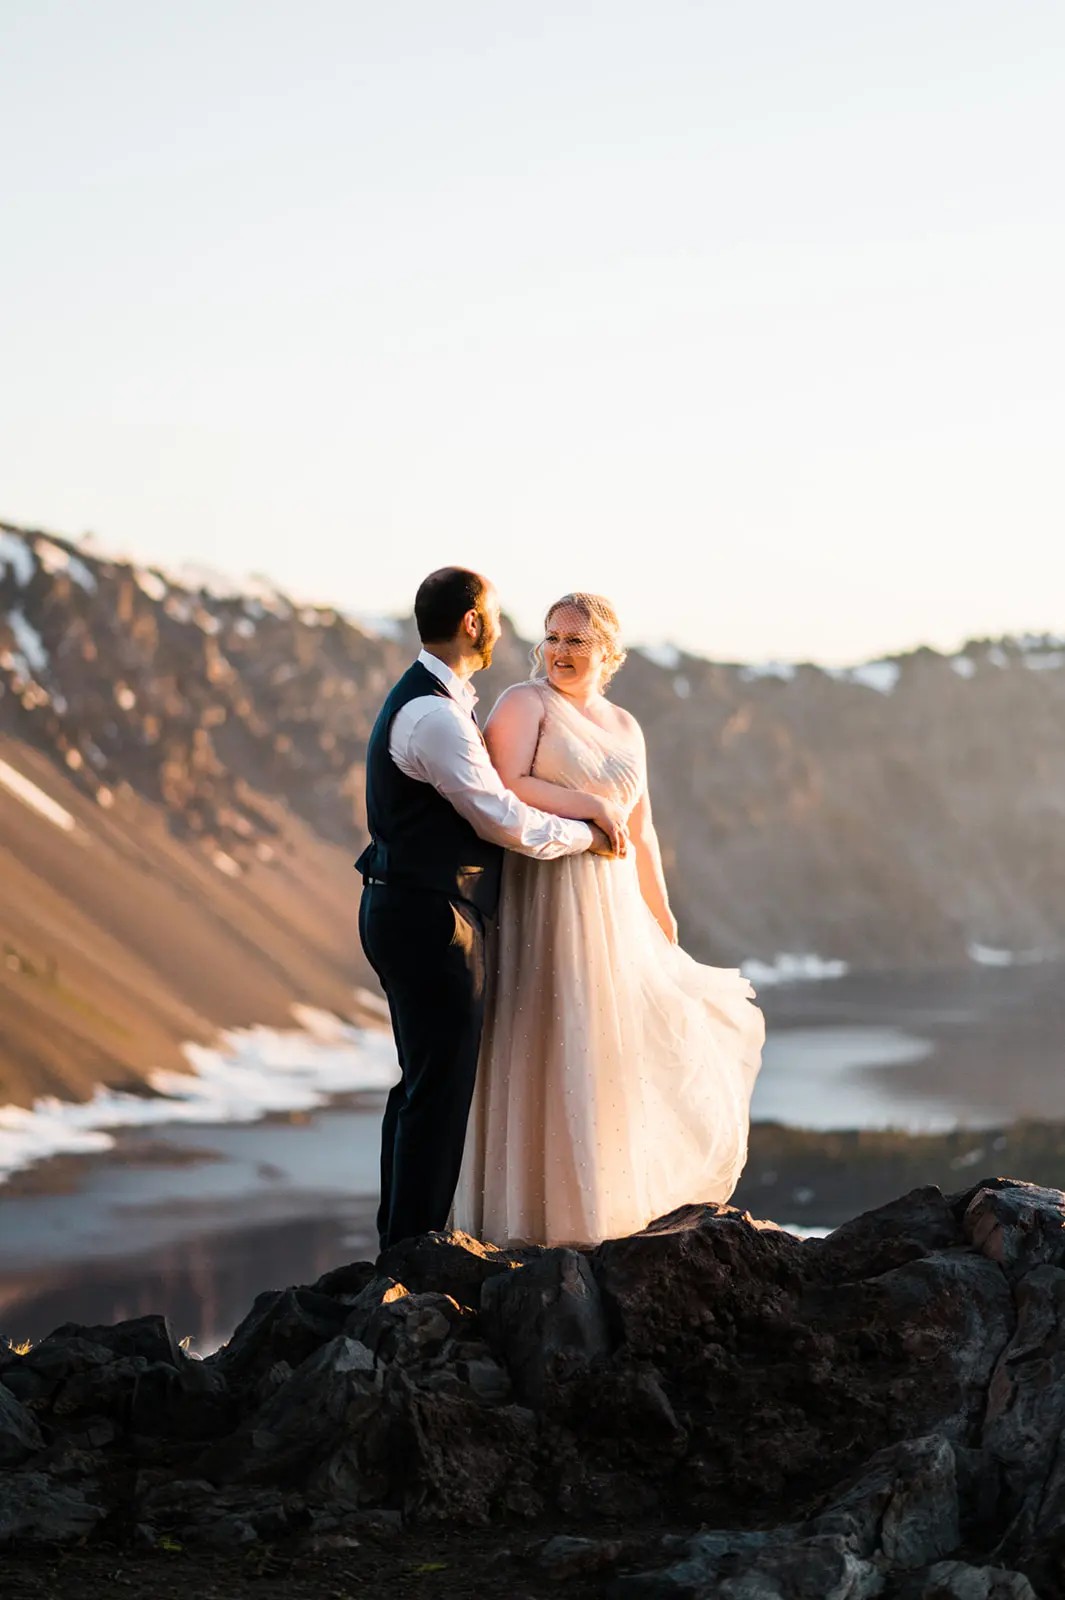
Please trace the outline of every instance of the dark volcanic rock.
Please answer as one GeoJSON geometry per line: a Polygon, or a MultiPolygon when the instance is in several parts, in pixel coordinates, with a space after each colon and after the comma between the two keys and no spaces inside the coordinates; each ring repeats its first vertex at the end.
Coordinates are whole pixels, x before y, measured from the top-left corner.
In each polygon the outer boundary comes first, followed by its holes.
{"type": "Polygon", "coordinates": [[[975,1566],[959,1561],[944,1561],[936,1563],[922,1572],[914,1575],[896,1591],[895,1600],[1040,1600],[1024,1574],[990,1566],[975,1566]]]}
{"type": "Polygon", "coordinates": [[[0,1469],[19,1465],[30,1455],[43,1448],[44,1444],[39,1428],[33,1417],[4,1385],[0,1384],[0,1469]]]}
{"type": "Polygon", "coordinates": [[[1065,1198],[1061,1191],[1030,1186],[985,1185],[978,1189],[965,1209],[962,1221],[965,1237],[990,1260],[1001,1266],[1011,1278],[1019,1278],[1032,1268],[1043,1264],[1065,1265],[1065,1198]]]}
{"type": "Polygon", "coordinates": [[[152,1314],[124,1321],[112,1326],[65,1324],[52,1332],[42,1344],[50,1346],[70,1346],[80,1349],[87,1345],[105,1349],[114,1357],[142,1359],[146,1362],[165,1362],[176,1365],[181,1358],[181,1353],[168,1319],[160,1315],[152,1314]]]}
{"type": "Polygon", "coordinates": [[[612,1343],[598,1285],[588,1259],[572,1249],[550,1251],[519,1271],[487,1279],[482,1290],[482,1321],[490,1341],[509,1369],[520,1399],[539,1408],[549,1404],[557,1389],[609,1354],[612,1343]]]}
{"type": "Polygon", "coordinates": [[[712,1596],[719,1600],[934,1600],[1016,1600],[1065,1592],[1065,1322],[1064,1199],[1058,1192],[993,1178],[951,1197],[924,1188],[847,1224],[827,1239],[803,1241],[727,1206],[692,1206],[595,1250],[503,1251],[446,1233],[401,1243],[375,1266],[359,1262],[303,1287],[262,1295],[225,1349],[203,1364],[178,1351],[158,1318],[107,1329],[65,1327],[25,1354],[0,1356],[0,1538],[10,1541],[78,1539],[102,1521],[107,1537],[151,1543],[162,1532],[224,1550],[265,1539],[349,1542],[358,1519],[379,1518],[394,1536],[399,1518],[475,1523],[550,1517],[557,1539],[538,1545],[539,1572],[601,1574],[617,1596],[712,1596]],[[582,1521],[605,1517],[644,1528],[638,1540],[588,1540],[582,1521]],[[675,1528],[654,1554],[647,1527],[675,1528]]]}
{"type": "Polygon", "coordinates": [[[278,1360],[295,1366],[340,1332],[349,1314],[348,1307],[328,1293],[306,1287],[294,1287],[281,1291],[269,1291],[257,1297],[250,1312],[238,1326],[230,1340],[208,1359],[208,1363],[221,1371],[233,1386],[257,1382],[278,1360]]]}
{"type": "Polygon", "coordinates": [[[307,1358],[227,1441],[209,1450],[200,1461],[200,1470],[215,1483],[287,1479],[303,1465],[327,1452],[353,1422],[353,1411],[375,1406],[380,1386],[371,1352],[357,1341],[340,1334],[307,1358]]]}
{"type": "Polygon", "coordinates": [[[15,1543],[60,1545],[74,1542],[87,1536],[102,1519],[104,1514],[101,1508],[88,1502],[80,1489],[58,1485],[42,1473],[24,1472],[0,1477],[0,1546],[15,1543]]]}
{"type": "Polygon", "coordinates": [[[377,1263],[377,1272],[404,1284],[412,1292],[432,1291],[450,1294],[461,1304],[477,1307],[482,1287],[489,1278],[507,1272],[543,1253],[538,1247],[508,1252],[458,1231],[450,1233],[433,1233],[404,1240],[382,1252],[377,1263]]]}
{"type": "Polygon", "coordinates": [[[949,1201],[937,1187],[926,1186],[842,1224],[817,1248],[819,1270],[842,1280],[854,1274],[867,1278],[878,1270],[885,1271],[941,1249],[947,1249],[962,1241],[961,1228],[949,1201]]]}

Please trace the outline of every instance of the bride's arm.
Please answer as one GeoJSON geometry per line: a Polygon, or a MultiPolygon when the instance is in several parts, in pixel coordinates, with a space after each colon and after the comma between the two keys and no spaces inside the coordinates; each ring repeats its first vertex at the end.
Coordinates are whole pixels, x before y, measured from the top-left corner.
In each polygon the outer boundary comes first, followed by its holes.
{"type": "Polygon", "coordinates": [[[618,810],[602,797],[576,790],[534,777],[531,773],[543,715],[543,705],[536,689],[517,686],[498,700],[483,730],[490,757],[504,784],[527,804],[555,815],[596,823],[612,838],[620,820],[618,810]]]}
{"type": "Polygon", "coordinates": [[[629,818],[630,839],[634,848],[641,894],[652,913],[671,943],[677,943],[677,924],[669,905],[659,843],[653,822],[649,795],[646,788],[629,818]]]}

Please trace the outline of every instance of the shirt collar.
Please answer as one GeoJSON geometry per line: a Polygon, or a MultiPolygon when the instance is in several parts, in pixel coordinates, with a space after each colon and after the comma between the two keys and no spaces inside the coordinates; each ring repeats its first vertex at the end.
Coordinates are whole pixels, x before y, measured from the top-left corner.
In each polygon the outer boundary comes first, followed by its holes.
{"type": "Polygon", "coordinates": [[[440,681],[458,703],[471,710],[477,703],[479,698],[470,681],[461,678],[444,662],[424,648],[419,652],[418,661],[440,681]]]}

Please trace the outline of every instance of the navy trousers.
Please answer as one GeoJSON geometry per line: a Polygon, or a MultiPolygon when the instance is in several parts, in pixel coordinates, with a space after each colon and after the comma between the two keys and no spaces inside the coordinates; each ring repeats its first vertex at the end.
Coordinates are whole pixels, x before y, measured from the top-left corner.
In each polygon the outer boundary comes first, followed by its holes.
{"type": "Polygon", "coordinates": [[[483,1024],[485,988],[485,927],[478,911],[465,902],[404,885],[366,883],[360,904],[359,929],[363,948],[382,985],[389,1006],[402,1076],[389,1095],[382,1123],[381,1195],[377,1221],[381,1250],[403,1238],[446,1227],[459,1175],[483,1024]]]}

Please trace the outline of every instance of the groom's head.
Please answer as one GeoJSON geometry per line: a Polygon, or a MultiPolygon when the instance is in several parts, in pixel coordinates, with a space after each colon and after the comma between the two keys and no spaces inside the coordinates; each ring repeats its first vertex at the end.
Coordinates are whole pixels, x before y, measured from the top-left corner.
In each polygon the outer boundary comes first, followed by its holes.
{"type": "Polygon", "coordinates": [[[501,635],[500,606],[494,586],[480,574],[467,569],[448,567],[433,572],[420,585],[415,600],[415,619],[422,644],[431,651],[444,648],[473,662],[474,668],[490,666],[493,648],[501,635]]]}

